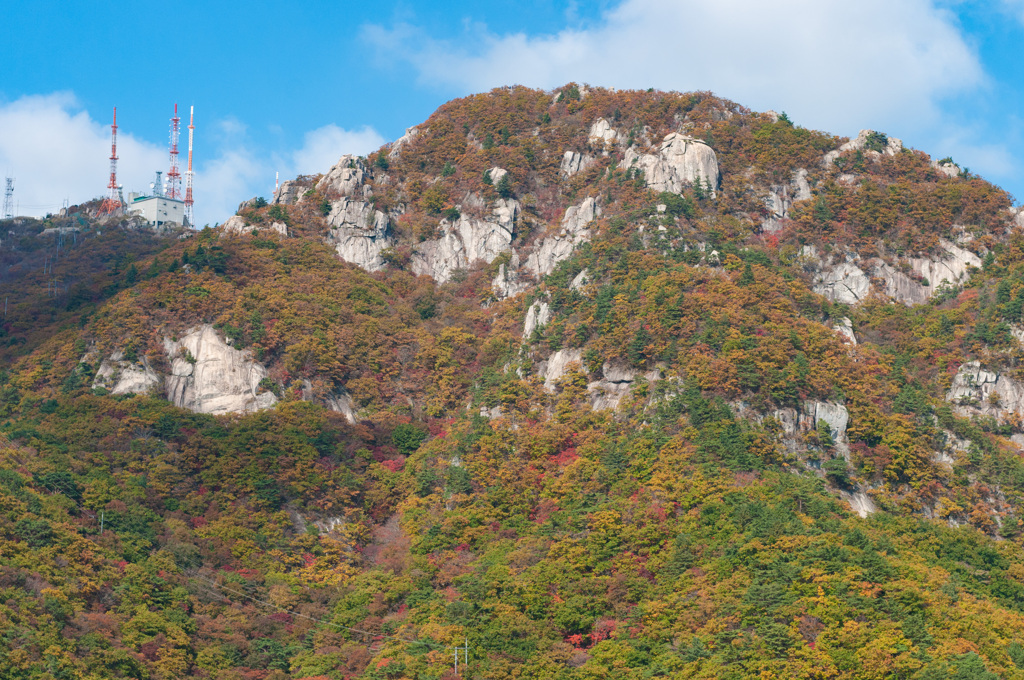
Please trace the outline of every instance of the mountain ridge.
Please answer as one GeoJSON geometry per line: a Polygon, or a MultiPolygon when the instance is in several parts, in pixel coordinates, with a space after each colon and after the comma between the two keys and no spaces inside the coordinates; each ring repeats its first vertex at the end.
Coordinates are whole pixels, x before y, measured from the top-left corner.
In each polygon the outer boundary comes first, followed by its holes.
{"type": "Polygon", "coordinates": [[[271,201],[249,200],[223,226],[168,240],[87,317],[40,344],[2,377],[2,550],[13,559],[0,578],[11,603],[2,614],[24,637],[6,644],[6,673],[42,672],[44,663],[118,677],[450,677],[448,647],[471,640],[470,673],[482,677],[892,677],[1023,677],[1024,656],[1015,632],[1024,623],[1022,409],[1023,216],[999,188],[871,130],[849,141],[796,127],[784,114],[759,114],[707,93],[622,92],[570,85],[551,92],[508,87],[450,102],[398,141],[365,158],[346,156],[324,174],[284,182],[271,201]]]}

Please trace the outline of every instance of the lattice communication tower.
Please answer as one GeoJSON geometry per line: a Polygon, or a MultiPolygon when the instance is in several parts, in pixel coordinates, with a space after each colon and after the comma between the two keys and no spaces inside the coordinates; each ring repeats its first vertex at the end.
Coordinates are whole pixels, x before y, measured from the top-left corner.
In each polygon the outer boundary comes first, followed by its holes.
{"type": "Polygon", "coordinates": [[[111,127],[111,140],[110,173],[107,195],[100,207],[99,213],[106,215],[113,214],[121,210],[123,206],[117,181],[116,173],[118,160],[116,148],[117,131],[116,114],[116,107],[114,107],[113,114],[113,123],[111,127]]]}
{"type": "Polygon", "coordinates": [[[166,198],[181,200],[181,177],[178,164],[178,145],[180,133],[180,120],[177,110],[177,104],[174,105],[174,115],[171,119],[170,138],[170,166],[166,178],[167,189],[165,194],[166,198]]]}

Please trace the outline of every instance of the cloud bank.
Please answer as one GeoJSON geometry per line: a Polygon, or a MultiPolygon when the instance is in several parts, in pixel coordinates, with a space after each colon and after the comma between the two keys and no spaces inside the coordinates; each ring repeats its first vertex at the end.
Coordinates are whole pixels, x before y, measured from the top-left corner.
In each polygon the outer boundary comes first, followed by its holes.
{"type": "MultiPolygon", "coordinates": [[[[26,96],[0,106],[0,171],[15,178],[15,195],[18,214],[39,216],[58,211],[66,198],[72,205],[105,195],[109,176],[110,126],[82,109],[72,92],[60,92],[47,95],[26,96]]],[[[280,172],[282,180],[301,174],[325,173],[343,153],[365,154],[384,144],[384,138],[371,127],[350,131],[331,124],[306,133],[301,148],[270,153],[248,142],[244,124],[234,119],[213,122],[205,129],[197,124],[194,193],[197,224],[224,222],[244,199],[272,193],[275,172],[280,172]],[[215,147],[214,153],[208,156],[199,149],[215,147]],[[215,145],[203,140],[207,130],[215,145]]],[[[147,191],[156,170],[166,171],[169,162],[166,141],[157,144],[132,136],[122,125],[118,132],[118,179],[125,191],[147,191]]],[[[186,163],[184,148],[180,163],[186,163]]]]}
{"type": "Polygon", "coordinates": [[[459,44],[435,40],[413,25],[365,26],[363,36],[385,58],[404,60],[416,70],[421,84],[444,87],[462,93],[512,84],[551,88],[572,80],[619,88],[710,90],[756,109],[784,109],[802,125],[849,132],[868,125],[883,129],[936,120],[940,99],[975,89],[986,82],[979,60],[960,33],[954,16],[925,0],[836,2],[817,0],[720,0],[713,2],[690,0],[625,0],[607,11],[595,26],[547,35],[496,34],[479,25],[469,27],[459,44]]]}

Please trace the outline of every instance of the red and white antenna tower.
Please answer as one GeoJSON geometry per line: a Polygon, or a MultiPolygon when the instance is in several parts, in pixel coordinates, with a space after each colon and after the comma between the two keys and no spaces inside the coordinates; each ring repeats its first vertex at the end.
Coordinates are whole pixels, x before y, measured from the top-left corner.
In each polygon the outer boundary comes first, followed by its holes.
{"type": "Polygon", "coordinates": [[[185,221],[190,228],[194,225],[193,216],[193,164],[192,166],[193,152],[194,116],[194,105],[190,109],[190,123],[188,127],[189,132],[188,143],[188,164],[186,173],[185,208],[185,221]]]}
{"type": "Polygon", "coordinates": [[[113,108],[113,120],[111,138],[110,174],[108,186],[108,193],[100,207],[99,214],[112,214],[121,209],[122,205],[116,175],[116,168],[118,159],[116,149],[117,128],[116,117],[116,107],[113,108]]]}
{"type": "Polygon", "coordinates": [[[180,133],[179,125],[180,121],[177,111],[177,104],[174,105],[174,115],[171,119],[170,140],[170,167],[166,177],[167,188],[165,195],[167,198],[181,200],[180,182],[181,178],[178,165],[178,144],[180,133]]]}

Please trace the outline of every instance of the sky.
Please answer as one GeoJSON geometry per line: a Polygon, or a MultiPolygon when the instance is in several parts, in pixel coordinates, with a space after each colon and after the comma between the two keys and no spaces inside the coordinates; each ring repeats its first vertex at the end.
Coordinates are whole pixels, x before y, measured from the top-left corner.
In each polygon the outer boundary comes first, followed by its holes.
{"type": "Polygon", "coordinates": [[[709,90],[757,111],[785,111],[797,125],[852,137],[865,128],[880,130],[938,158],[949,157],[1024,200],[1024,68],[1020,67],[1024,30],[1024,0],[571,0],[411,1],[274,3],[262,0],[159,3],[34,0],[5,6],[0,72],[0,172],[14,179],[17,214],[40,215],[105,194],[108,180],[112,107],[118,107],[118,178],[125,191],[146,191],[157,170],[167,171],[169,120],[176,102],[182,117],[181,166],[186,160],[188,107],[195,106],[195,212],[197,225],[223,223],[244,199],[272,194],[275,180],[327,171],[343,153],[366,154],[418,124],[448,99],[512,84],[551,89],[571,81],[621,89],[709,90]]]}

